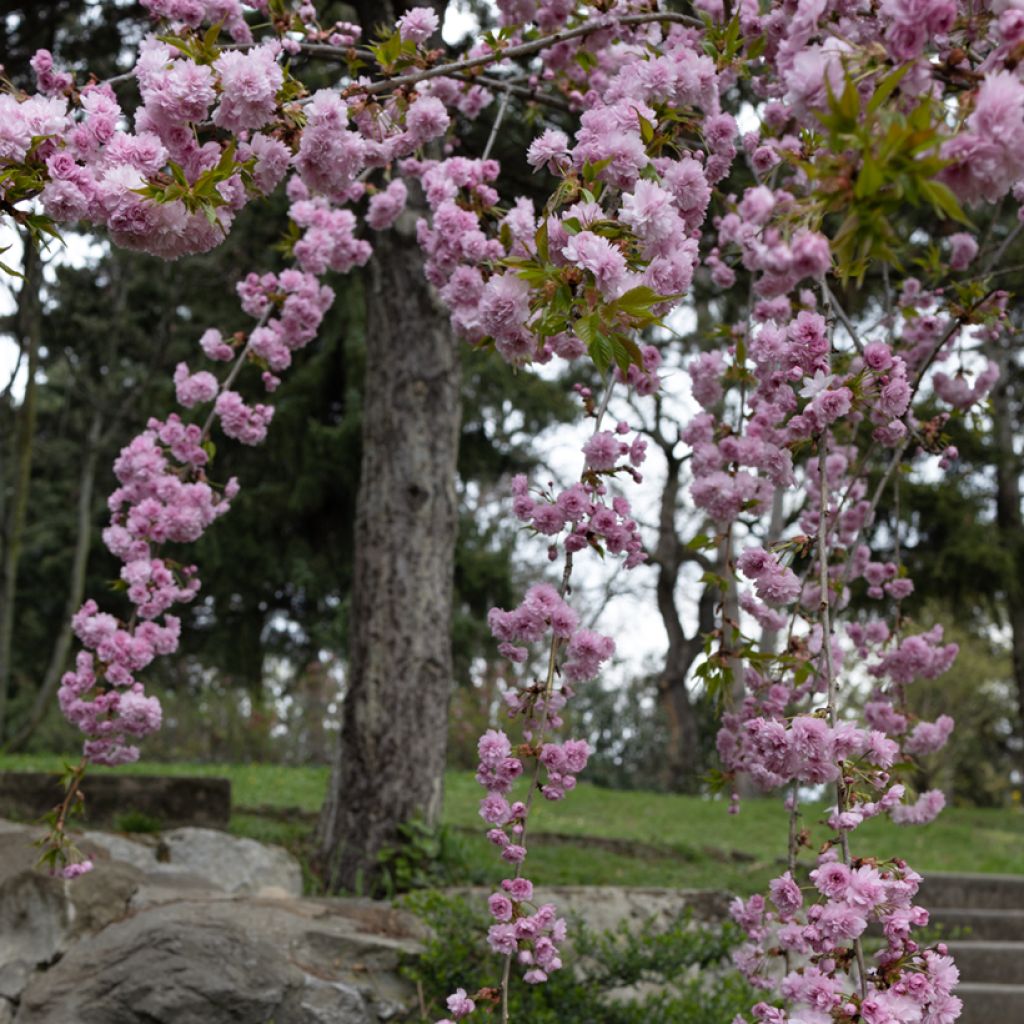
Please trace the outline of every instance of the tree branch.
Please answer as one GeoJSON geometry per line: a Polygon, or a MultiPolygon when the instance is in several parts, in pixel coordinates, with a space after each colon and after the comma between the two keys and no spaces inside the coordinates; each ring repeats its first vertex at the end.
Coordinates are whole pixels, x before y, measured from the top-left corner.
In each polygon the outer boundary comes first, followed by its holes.
{"type": "Polygon", "coordinates": [[[346,95],[374,95],[430,79],[489,65],[497,61],[516,59],[532,55],[561,43],[609,29],[651,23],[675,23],[702,29],[704,24],[692,16],[673,12],[658,12],[622,16],[618,18],[598,19],[582,26],[565,30],[479,57],[465,59],[364,85],[354,85],[345,90],[346,95]]]}

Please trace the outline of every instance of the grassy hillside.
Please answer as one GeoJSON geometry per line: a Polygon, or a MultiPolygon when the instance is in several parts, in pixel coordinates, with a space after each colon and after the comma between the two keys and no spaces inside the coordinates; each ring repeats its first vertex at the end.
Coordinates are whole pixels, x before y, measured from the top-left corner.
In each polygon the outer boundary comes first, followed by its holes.
{"type": "MultiPolygon", "coordinates": [[[[761,888],[785,855],[786,815],[778,799],[745,801],[738,816],[726,814],[726,802],[684,796],[603,790],[584,783],[566,800],[552,805],[540,800],[531,819],[530,874],[551,883],[604,884],[726,888],[748,892],[761,888]]],[[[920,871],[952,870],[1024,873],[1024,812],[951,807],[929,826],[899,827],[885,821],[869,821],[853,837],[853,854],[860,849],[879,857],[902,856],[920,871]]],[[[115,769],[143,774],[217,775],[231,778],[235,811],[230,827],[233,832],[302,849],[328,781],[327,768],[253,765],[143,764],[115,769]]],[[[481,792],[469,773],[451,773],[447,777],[445,820],[455,834],[472,881],[484,882],[503,878],[502,865],[485,839],[477,808],[481,792]]],[[[54,770],[60,759],[43,756],[0,756],[0,770],[54,770]]],[[[827,833],[818,823],[823,807],[807,805],[802,824],[810,829],[815,845],[827,833]]]]}

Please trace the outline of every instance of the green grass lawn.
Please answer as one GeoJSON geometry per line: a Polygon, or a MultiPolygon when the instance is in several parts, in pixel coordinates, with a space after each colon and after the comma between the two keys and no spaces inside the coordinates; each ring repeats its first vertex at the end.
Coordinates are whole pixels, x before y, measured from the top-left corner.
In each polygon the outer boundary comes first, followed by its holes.
{"type": "MultiPolygon", "coordinates": [[[[533,833],[555,834],[547,839],[538,835],[530,845],[531,874],[552,884],[608,884],[731,889],[746,892],[761,889],[785,855],[786,815],[779,799],[760,799],[743,802],[739,815],[726,814],[726,801],[654,793],[605,790],[583,783],[564,802],[537,802],[530,822],[533,833]]],[[[880,857],[902,856],[921,872],[948,870],[1024,873],[1024,811],[950,807],[931,826],[901,827],[879,819],[866,823],[852,838],[853,851],[880,857]]],[[[319,809],[329,776],[327,768],[253,764],[243,765],[160,764],[145,762],[112,770],[145,774],[218,775],[231,779],[235,812],[230,831],[300,849],[311,828],[309,814],[319,809]],[[256,808],[298,809],[308,813],[283,819],[253,812],[256,808]]],[[[477,808],[481,792],[469,772],[448,772],[444,822],[454,829],[473,881],[490,882],[504,877],[504,866],[485,839],[477,808]]],[[[55,770],[61,759],[50,756],[0,756],[0,770],[55,770]]],[[[809,828],[815,845],[827,834],[819,822],[822,806],[806,806],[802,824],[809,828]]]]}

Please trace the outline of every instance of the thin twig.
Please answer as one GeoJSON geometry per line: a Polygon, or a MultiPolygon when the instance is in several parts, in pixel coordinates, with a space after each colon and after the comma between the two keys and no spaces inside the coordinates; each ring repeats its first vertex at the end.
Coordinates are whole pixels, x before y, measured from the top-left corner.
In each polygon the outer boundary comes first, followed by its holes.
{"type": "Polygon", "coordinates": [[[1009,247],[1024,228],[1024,222],[1019,221],[1003,241],[997,250],[990,256],[985,265],[987,271],[991,271],[1000,261],[1009,247]]]}
{"type": "MultiPolygon", "coordinates": [[[[270,302],[256,326],[250,332],[245,345],[237,357],[228,375],[218,389],[218,396],[228,390],[237,377],[251,348],[253,332],[266,325],[274,308],[274,304],[270,302]]],[[[215,403],[202,427],[202,436],[204,440],[209,436],[216,414],[216,408],[215,403]]]]}
{"type": "Polygon", "coordinates": [[[497,113],[484,149],[481,156],[481,160],[488,160],[506,111],[510,97],[510,92],[506,89],[503,93],[497,113]]]}
{"type": "Polygon", "coordinates": [[[19,343],[17,357],[8,381],[0,393],[0,400],[5,400],[12,391],[17,378],[20,372],[25,350],[25,346],[19,343]]]}
{"type": "MultiPolygon", "coordinates": [[[[901,462],[904,454],[914,435],[909,429],[894,449],[889,463],[870,500],[868,510],[853,541],[849,546],[849,550],[854,551],[869,527],[873,524],[879,503],[889,483],[901,462]]],[[[963,326],[957,319],[934,346],[915,376],[911,390],[910,404],[913,403],[927,370],[937,355],[954,334],[963,326]]],[[[848,583],[853,564],[852,559],[846,563],[843,581],[848,583]]],[[[856,478],[844,494],[837,516],[851,494],[856,478]]]]}
{"type": "Polygon", "coordinates": [[[593,433],[597,433],[600,429],[603,418],[607,410],[611,395],[614,388],[614,383],[610,376],[608,376],[602,400],[596,414],[596,421],[593,433]]]}
{"type": "Polygon", "coordinates": [[[797,841],[798,834],[797,829],[797,823],[800,816],[798,797],[798,785],[794,782],[790,798],[789,819],[789,831],[787,865],[791,876],[795,878],[797,867],[798,846],[797,841]]]}
{"type": "Polygon", "coordinates": [[[836,314],[845,328],[859,354],[863,355],[864,349],[857,332],[835,295],[823,279],[822,287],[828,308],[836,314]]]}
{"type": "Polygon", "coordinates": [[[101,84],[113,87],[114,86],[126,83],[135,79],[137,77],[133,69],[132,71],[120,74],[109,78],[103,81],[101,84]]]}

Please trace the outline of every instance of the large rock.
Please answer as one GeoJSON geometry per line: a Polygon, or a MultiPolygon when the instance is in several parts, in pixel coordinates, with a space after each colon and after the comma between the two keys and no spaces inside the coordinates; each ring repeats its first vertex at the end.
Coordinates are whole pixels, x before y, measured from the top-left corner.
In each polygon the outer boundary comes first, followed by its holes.
{"type": "MultiPolygon", "coordinates": [[[[82,851],[102,862],[102,867],[71,884],[61,879],[51,877],[36,868],[40,852],[34,841],[39,829],[7,829],[0,834],[0,972],[0,979],[8,979],[10,966],[20,964],[29,969],[52,962],[82,935],[96,931],[125,914],[142,880],[141,873],[128,864],[110,861],[104,851],[87,842],[82,843],[82,851]]],[[[7,980],[0,995],[7,996],[12,982],[7,980]]]]}
{"type": "Polygon", "coordinates": [[[209,829],[186,827],[162,833],[159,840],[129,839],[121,835],[105,833],[85,833],[89,841],[104,848],[112,858],[131,864],[145,873],[150,881],[175,883],[172,876],[183,876],[180,880],[234,894],[257,894],[271,890],[278,896],[301,896],[303,887],[301,868],[297,860],[283,848],[209,829]]]}
{"type": "Polygon", "coordinates": [[[88,833],[77,843],[96,863],[96,870],[70,883],[37,870],[39,829],[0,821],[0,1024],[344,1024],[372,1024],[395,1017],[415,1000],[415,994],[397,971],[401,955],[418,951],[423,926],[409,914],[366,900],[302,900],[299,864],[283,850],[202,829],[180,829],[156,839],[88,833]]]}
{"type": "MultiPolygon", "coordinates": [[[[119,818],[130,812],[144,815],[165,828],[194,825],[224,828],[229,822],[231,810],[231,781],[223,778],[113,774],[92,773],[82,786],[87,798],[80,818],[89,826],[115,825],[119,818]]],[[[39,819],[62,800],[63,790],[55,774],[36,772],[0,772],[0,814],[25,819],[39,819]]]]}
{"type": "Polygon", "coordinates": [[[413,935],[416,926],[402,914],[385,908],[370,930],[370,907],[353,900],[355,913],[347,913],[346,902],[221,899],[188,899],[152,907],[111,925],[87,941],[77,944],[50,969],[36,977],[23,993],[15,1024],[230,1024],[373,1024],[392,1015],[398,1003],[408,1003],[414,994],[395,973],[400,955],[420,948],[413,935]]]}

